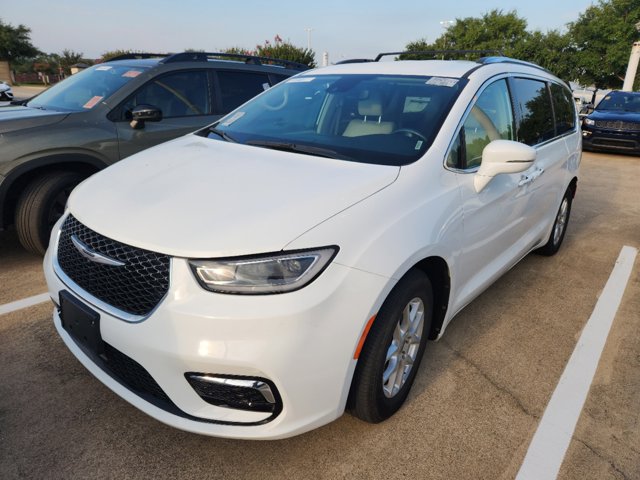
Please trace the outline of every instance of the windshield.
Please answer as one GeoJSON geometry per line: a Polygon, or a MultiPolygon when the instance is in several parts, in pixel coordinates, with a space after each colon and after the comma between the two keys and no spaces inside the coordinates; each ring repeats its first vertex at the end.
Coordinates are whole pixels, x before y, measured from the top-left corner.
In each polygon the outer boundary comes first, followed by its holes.
{"type": "Polygon", "coordinates": [[[67,111],[84,111],[89,110],[112,95],[126,83],[143,72],[147,67],[136,67],[102,64],[94,66],[76,74],[53,86],[36,97],[31,101],[26,106],[37,108],[67,111]]]}
{"type": "Polygon", "coordinates": [[[210,128],[199,133],[208,137],[263,147],[360,162],[390,165],[404,165],[419,159],[430,146],[453,102],[466,81],[459,79],[418,76],[352,75],[307,75],[294,77],[274,87],[231,113],[210,128]]]}
{"type": "Polygon", "coordinates": [[[640,113],[640,93],[626,92],[612,92],[602,99],[596,108],[597,111],[610,111],[627,112],[640,113]]]}

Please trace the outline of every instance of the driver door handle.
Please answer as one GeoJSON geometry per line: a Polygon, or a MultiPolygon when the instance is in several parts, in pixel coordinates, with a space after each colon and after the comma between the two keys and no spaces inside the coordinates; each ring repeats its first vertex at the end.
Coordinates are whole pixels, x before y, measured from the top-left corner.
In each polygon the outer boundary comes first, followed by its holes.
{"type": "Polygon", "coordinates": [[[520,182],[519,180],[518,186],[521,187],[533,182],[534,181],[544,173],[544,169],[540,168],[538,168],[532,172],[531,173],[522,175],[520,182]]]}

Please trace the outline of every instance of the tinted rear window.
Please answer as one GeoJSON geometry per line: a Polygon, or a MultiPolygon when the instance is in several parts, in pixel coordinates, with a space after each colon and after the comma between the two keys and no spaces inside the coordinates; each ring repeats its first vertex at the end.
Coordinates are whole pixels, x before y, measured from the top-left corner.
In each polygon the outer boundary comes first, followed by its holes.
{"type": "Polygon", "coordinates": [[[575,105],[570,92],[565,88],[559,85],[552,83],[551,86],[551,91],[554,107],[556,126],[556,134],[559,135],[573,130],[575,126],[575,105]]]}
{"type": "Polygon", "coordinates": [[[553,113],[550,96],[545,82],[536,80],[529,79],[515,78],[513,81],[513,89],[514,101],[518,115],[518,120],[517,140],[531,146],[547,141],[555,136],[553,113]]]}

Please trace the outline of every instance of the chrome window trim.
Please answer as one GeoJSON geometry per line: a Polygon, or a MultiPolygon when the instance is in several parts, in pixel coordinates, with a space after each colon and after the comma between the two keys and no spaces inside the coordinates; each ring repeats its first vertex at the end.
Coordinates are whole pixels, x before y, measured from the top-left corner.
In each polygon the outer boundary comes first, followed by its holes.
{"type": "MultiPolygon", "coordinates": [[[[521,78],[542,81],[546,83],[553,83],[562,87],[567,88],[562,83],[548,78],[532,74],[517,72],[512,72],[508,73],[503,73],[495,75],[489,78],[481,85],[472,98],[472,100],[467,107],[455,129],[455,135],[451,138],[443,159],[443,166],[445,170],[459,174],[476,174],[480,166],[467,169],[454,168],[447,165],[447,159],[464,123],[469,115],[478,98],[490,85],[499,80],[513,78],[521,78]]],[[[559,139],[578,133],[579,124],[577,116],[577,110],[573,107],[576,117],[573,130],[565,132],[550,139],[532,146],[532,148],[537,149],[559,139]]],[[[514,106],[512,105],[514,120],[516,114],[514,106]]]]}

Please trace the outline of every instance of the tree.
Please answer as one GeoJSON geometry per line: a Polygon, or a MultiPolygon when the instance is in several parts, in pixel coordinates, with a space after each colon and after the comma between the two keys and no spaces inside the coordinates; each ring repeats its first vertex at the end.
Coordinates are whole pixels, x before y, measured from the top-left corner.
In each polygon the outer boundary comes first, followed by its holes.
{"type": "Polygon", "coordinates": [[[579,78],[579,70],[576,61],[575,52],[575,48],[569,34],[563,34],[556,30],[552,30],[545,33],[535,31],[514,46],[513,55],[516,58],[535,63],[549,70],[559,77],[568,80],[574,80],[579,78]]]}
{"type": "MultiPolygon", "coordinates": [[[[492,10],[478,18],[470,17],[459,19],[431,44],[424,40],[409,43],[406,47],[406,51],[445,50],[490,50],[502,53],[503,55],[535,63],[551,71],[563,79],[577,79],[579,70],[575,57],[575,47],[569,35],[553,30],[546,33],[538,31],[528,32],[526,20],[519,17],[515,11],[504,13],[500,10],[492,10]]],[[[435,58],[478,58],[479,54],[438,54],[435,58]]],[[[419,58],[434,58],[434,55],[401,55],[400,59],[419,58]]]]}
{"type": "MultiPolygon", "coordinates": [[[[311,49],[297,47],[288,41],[284,41],[279,35],[275,35],[273,43],[266,39],[263,45],[257,45],[255,53],[258,56],[287,60],[307,65],[312,68],[316,67],[315,58],[315,52],[311,49]]],[[[240,53],[236,51],[235,53],[240,53]]]]}
{"type": "MultiPolygon", "coordinates": [[[[436,39],[434,43],[430,44],[424,39],[409,43],[406,47],[406,51],[443,50],[497,50],[508,56],[514,54],[516,45],[526,40],[530,35],[527,29],[527,23],[525,19],[518,17],[515,11],[504,13],[500,10],[494,9],[478,18],[472,17],[457,19],[454,24],[448,27],[445,33],[436,39]]],[[[403,55],[400,59],[415,58],[434,58],[429,56],[419,55],[403,55]]],[[[461,55],[445,55],[445,57],[458,58],[461,55]]]]}
{"type": "Polygon", "coordinates": [[[59,57],[59,66],[63,69],[65,74],[70,74],[71,72],[70,68],[75,64],[80,63],[83,59],[83,52],[77,52],[68,49],[64,49],[59,57]]]}
{"type": "Polygon", "coordinates": [[[102,62],[106,62],[112,59],[121,55],[130,54],[135,53],[131,50],[115,50],[113,51],[107,51],[102,54],[101,59],[102,62]]]}
{"type": "Polygon", "coordinates": [[[40,53],[38,49],[32,45],[30,37],[31,30],[22,24],[14,28],[12,25],[3,23],[0,18],[0,60],[11,61],[34,57],[40,53]]]}
{"type": "Polygon", "coordinates": [[[640,2],[636,0],[599,0],[598,5],[592,5],[573,22],[568,25],[568,33],[574,45],[578,76],[581,82],[587,84],[594,84],[599,88],[620,88],[625,75],[632,44],[639,37],[634,25],[640,21],[640,2]]]}

